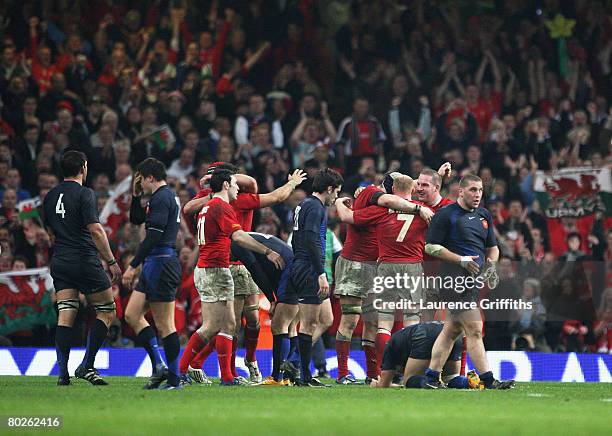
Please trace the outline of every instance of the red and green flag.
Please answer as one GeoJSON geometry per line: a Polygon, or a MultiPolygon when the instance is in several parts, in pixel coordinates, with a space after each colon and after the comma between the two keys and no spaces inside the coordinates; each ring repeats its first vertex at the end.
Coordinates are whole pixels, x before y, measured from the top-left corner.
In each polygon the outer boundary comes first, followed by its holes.
{"type": "Polygon", "coordinates": [[[0,274],[0,335],[7,335],[22,330],[30,330],[38,325],[56,324],[57,319],[56,312],[52,301],[53,283],[48,267],[0,274]]]}
{"type": "Polygon", "coordinates": [[[583,241],[586,241],[596,217],[604,220],[605,225],[608,229],[612,224],[612,184],[610,168],[575,167],[567,168],[547,173],[542,171],[537,172],[534,185],[534,190],[541,209],[547,219],[548,232],[550,237],[551,249],[555,255],[561,255],[566,251],[565,240],[567,226],[575,227],[582,236],[583,241]]]}
{"type": "Polygon", "coordinates": [[[36,196],[36,198],[24,200],[18,203],[17,207],[19,212],[19,216],[20,220],[33,219],[40,219],[40,214],[38,208],[41,204],[40,198],[36,196]]]}
{"type": "Polygon", "coordinates": [[[157,130],[152,133],[149,137],[155,145],[157,147],[161,150],[165,150],[169,144],[173,144],[177,141],[172,131],[168,125],[164,124],[157,130]]]}

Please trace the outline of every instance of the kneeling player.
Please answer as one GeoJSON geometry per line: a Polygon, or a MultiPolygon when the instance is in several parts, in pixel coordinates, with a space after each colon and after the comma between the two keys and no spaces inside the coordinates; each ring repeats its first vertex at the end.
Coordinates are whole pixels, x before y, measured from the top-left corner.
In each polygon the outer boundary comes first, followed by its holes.
{"type": "MultiPolygon", "coordinates": [[[[372,381],[370,387],[386,388],[390,387],[394,376],[397,371],[403,371],[405,388],[423,388],[426,381],[424,374],[429,366],[433,344],[442,331],[444,324],[436,321],[412,325],[394,333],[384,349],[380,379],[372,381]]],[[[466,389],[479,389],[479,378],[472,370],[467,377],[459,375],[461,366],[462,337],[459,337],[454,343],[450,354],[443,368],[443,379],[449,388],[466,389]]]]}

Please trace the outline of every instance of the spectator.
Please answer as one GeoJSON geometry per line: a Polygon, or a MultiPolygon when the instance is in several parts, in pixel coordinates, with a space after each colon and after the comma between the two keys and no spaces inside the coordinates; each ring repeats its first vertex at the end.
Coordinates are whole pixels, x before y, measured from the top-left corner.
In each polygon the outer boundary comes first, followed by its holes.
{"type": "Polygon", "coordinates": [[[21,188],[21,176],[19,170],[15,168],[10,168],[6,173],[2,187],[0,187],[0,203],[2,200],[3,196],[6,189],[10,189],[15,191],[17,196],[17,203],[30,198],[31,196],[30,192],[21,188]]]}
{"type": "Polygon", "coordinates": [[[386,140],[385,134],[378,120],[369,114],[369,102],[364,98],[356,98],[353,104],[353,112],[351,116],[346,118],[342,121],[338,130],[337,147],[337,152],[340,166],[346,166],[347,174],[350,174],[353,170],[357,168],[358,163],[364,156],[379,157],[383,156],[383,145],[386,140]]]}
{"type": "Polygon", "coordinates": [[[186,148],[181,151],[179,158],[174,160],[170,166],[167,171],[168,176],[178,179],[179,183],[184,184],[187,182],[187,176],[193,172],[195,168],[194,165],[195,157],[195,153],[193,149],[186,148]]]}
{"type": "Polygon", "coordinates": [[[539,280],[532,278],[528,278],[523,282],[521,300],[527,304],[531,303],[532,309],[519,309],[517,315],[518,319],[511,327],[515,334],[513,349],[527,351],[549,351],[548,347],[544,339],[543,335],[545,328],[546,312],[540,297],[540,284],[539,280]]]}

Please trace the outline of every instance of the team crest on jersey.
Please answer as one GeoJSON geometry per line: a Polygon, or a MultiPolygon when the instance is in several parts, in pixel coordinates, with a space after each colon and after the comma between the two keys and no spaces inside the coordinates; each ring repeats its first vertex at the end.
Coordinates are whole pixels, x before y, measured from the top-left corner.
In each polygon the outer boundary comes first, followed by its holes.
{"type": "Polygon", "coordinates": [[[488,221],[484,218],[480,218],[482,225],[484,229],[488,229],[489,225],[488,226],[488,221]]]}

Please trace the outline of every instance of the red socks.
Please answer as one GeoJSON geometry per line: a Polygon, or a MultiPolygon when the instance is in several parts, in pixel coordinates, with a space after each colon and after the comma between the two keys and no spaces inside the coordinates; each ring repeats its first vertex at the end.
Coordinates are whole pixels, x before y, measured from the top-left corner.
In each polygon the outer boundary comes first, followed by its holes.
{"type": "Polygon", "coordinates": [[[339,380],[343,377],[348,376],[348,359],[350,351],[351,341],[343,341],[337,339],[335,343],[338,365],[338,374],[337,379],[339,380]]]}
{"type": "Polygon", "coordinates": [[[218,361],[221,372],[221,377],[222,381],[228,382],[233,380],[234,378],[231,367],[233,341],[231,336],[223,333],[218,333],[216,340],[216,348],[218,356],[218,361]]]}
{"type": "Polygon", "coordinates": [[[206,343],[200,336],[197,331],[192,334],[185,348],[179,364],[179,369],[182,375],[183,374],[187,373],[188,368],[195,356],[205,347],[206,343]]]}
{"type": "Polygon", "coordinates": [[[257,348],[260,329],[257,327],[256,329],[252,329],[246,326],[245,331],[245,346],[246,350],[245,359],[250,362],[256,361],[256,350],[257,348]]]}
{"type": "Polygon", "coordinates": [[[384,329],[379,329],[376,338],[376,344],[375,342],[376,349],[377,371],[377,375],[380,374],[383,354],[385,346],[390,339],[391,338],[391,334],[388,330],[384,329]]]}
{"type": "Polygon", "coordinates": [[[192,368],[202,369],[204,362],[213,351],[215,348],[216,339],[216,335],[211,338],[211,339],[201,351],[196,355],[194,359],[192,359],[191,364],[192,368]]]}
{"type": "Polygon", "coordinates": [[[238,343],[237,338],[233,336],[232,341],[232,347],[231,362],[230,367],[231,365],[231,372],[233,376],[233,377],[237,377],[236,364],[235,365],[236,358],[236,354],[238,343]]]}
{"type": "Polygon", "coordinates": [[[377,357],[376,350],[374,342],[370,341],[362,340],[362,346],[365,353],[366,365],[367,377],[372,379],[378,377],[377,357]]]}

